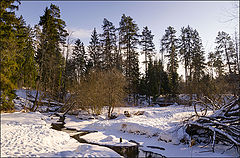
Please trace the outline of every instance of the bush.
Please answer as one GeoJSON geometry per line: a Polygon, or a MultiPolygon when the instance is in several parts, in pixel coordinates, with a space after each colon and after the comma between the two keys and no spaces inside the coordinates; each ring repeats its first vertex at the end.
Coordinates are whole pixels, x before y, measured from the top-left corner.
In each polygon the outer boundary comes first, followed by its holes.
{"type": "Polygon", "coordinates": [[[97,115],[101,114],[103,106],[107,106],[108,108],[108,116],[110,117],[112,112],[113,112],[114,107],[120,105],[123,100],[125,96],[124,88],[126,84],[125,78],[124,77],[121,72],[115,69],[104,71],[92,69],[86,77],[82,77],[79,84],[77,88],[77,94],[75,99],[79,108],[85,109],[91,109],[92,113],[97,115]]]}

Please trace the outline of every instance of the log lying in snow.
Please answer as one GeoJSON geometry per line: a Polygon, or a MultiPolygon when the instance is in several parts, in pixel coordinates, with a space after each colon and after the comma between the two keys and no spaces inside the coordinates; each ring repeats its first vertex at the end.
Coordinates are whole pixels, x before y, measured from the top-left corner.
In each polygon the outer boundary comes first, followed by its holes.
{"type": "Polygon", "coordinates": [[[187,126],[186,132],[192,137],[196,136],[199,137],[203,137],[208,138],[205,140],[210,140],[209,143],[212,143],[212,149],[214,153],[214,147],[217,142],[221,142],[228,145],[231,145],[231,148],[235,146],[238,151],[240,148],[240,136],[239,138],[240,130],[240,99],[239,97],[230,103],[222,107],[212,115],[208,117],[206,116],[202,116],[197,119],[199,120],[193,121],[188,123],[187,126]]]}

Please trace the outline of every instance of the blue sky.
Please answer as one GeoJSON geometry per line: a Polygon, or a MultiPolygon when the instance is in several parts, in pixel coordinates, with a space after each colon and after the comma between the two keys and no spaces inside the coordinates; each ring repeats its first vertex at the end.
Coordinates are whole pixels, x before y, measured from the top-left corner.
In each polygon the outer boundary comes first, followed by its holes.
{"type": "Polygon", "coordinates": [[[141,31],[143,26],[148,26],[152,31],[155,36],[154,41],[157,48],[159,47],[159,41],[163,34],[165,29],[169,26],[173,26],[179,34],[181,27],[189,25],[197,29],[201,36],[207,51],[214,48],[209,46],[213,43],[218,31],[225,31],[231,34],[233,34],[236,27],[233,23],[225,23],[222,21],[228,20],[227,13],[232,8],[233,2],[230,1],[226,2],[214,1],[212,2],[208,1],[190,2],[186,1],[178,2],[168,1],[170,2],[158,1],[153,1],[149,2],[145,1],[134,1],[116,2],[112,1],[106,2],[96,1],[98,2],[87,1],[83,2],[79,1],[69,1],[71,2],[63,1],[64,2],[56,1],[33,1],[35,2],[27,1],[22,1],[17,15],[23,15],[23,16],[27,23],[33,25],[39,23],[39,16],[43,15],[44,9],[52,3],[58,5],[61,11],[61,16],[66,23],[68,28],[75,31],[79,31],[80,32],[75,34],[80,36],[86,45],[89,40],[89,35],[95,26],[100,33],[103,18],[106,18],[114,23],[117,28],[120,20],[123,13],[132,17],[138,25],[141,31]]]}
{"type": "Polygon", "coordinates": [[[204,48],[208,52],[214,50],[215,45],[214,42],[218,31],[224,31],[232,35],[238,27],[237,22],[224,22],[230,18],[228,12],[232,12],[234,1],[192,1],[194,2],[186,1],[175,2],[173,1],[129,1],[118,2],[110,1],[69,1],[71,2],[63,1],[22,1],[18,11],[16,13],[23,16],[26,22],[32,26],[38,23],[40,18],[44,13],[44,9],[52,3],[60,7],[62,19],[66,22],[67,28],[74,31],[73,36],[78,37],[83,41],[85,45],[89,44],[90,35],[94,27],[96,27],[99,34],[102,30],[101,29],[103,18],[106,18],[110,21],[118,28],[120,19],[123,13],[129,16],[131,16],[138,25],[141,31],[144,26],[148,26],[154,35],[154,42],[158,52],[160,46],[159,42],[164,33],[164,30],[169,26],[173,26],[177,32],[177,37],[180,33],[181,27],[189,25],[198,31],[202,39],[204,48]]]}

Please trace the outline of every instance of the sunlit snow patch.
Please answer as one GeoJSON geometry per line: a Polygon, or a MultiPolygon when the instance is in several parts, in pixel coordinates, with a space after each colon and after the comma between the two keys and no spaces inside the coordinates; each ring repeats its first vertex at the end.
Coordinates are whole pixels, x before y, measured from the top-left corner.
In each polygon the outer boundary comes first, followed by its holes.
{"type": "Polygon", "coordinates": [[[106,135],[101,132],[94,132],[96,133],[91,133],[83,136],[80,138],[82,138],[88,142],[95,143],[100,145],[104,145],[119,146],[133,146],[137,144],[133,143],[132,143],[127,140],[123,139],[122,138],[120,143],[120,138],[115,137],[117,136],[111,135],[106,135]]]}

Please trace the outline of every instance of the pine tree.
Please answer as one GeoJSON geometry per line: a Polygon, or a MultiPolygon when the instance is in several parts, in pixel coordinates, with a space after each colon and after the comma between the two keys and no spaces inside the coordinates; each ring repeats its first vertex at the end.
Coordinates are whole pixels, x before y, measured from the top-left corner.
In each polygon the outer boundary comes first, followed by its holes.
{"type": "Polygon", "coordinates": [[[26,24],[22,16],[21,15],[19,19],[18,17],[18,22],[16,26],[17,30],[16,37],[17,35],[17,47],[18,45],[17,57],[18,71],[15,75],[19,76],[18,85],[20,87],[24,86],[26,87],[30,87],[35,86],[35,79],[37,75],[36,66],[36,64],[34,58],[35,50],[34,52],[33,41],[33,34],[32,30],[30,26],[26,26],[26,24]]]}
{"type": "Polygon", "coordinates": [[[203,77],[204,75],[205,61],[203,48],[201,40],[199,35],[197,31],[198,30],[194,30],[192,36],[193,43],[192,50],[192,56],[191,54],[192,61],[191,65],[192,71],[191,73],[193,74],[193,80],[196,80],[196,82],[199,82],[202,76],[203,77]]]}
{"type": "Polygon", "coordinates": [[[41,34],[41,32],[42,34],[41,29],[39,25],[34,25],[33,30],[33,46],[36,53],[38,49],[40,49],[41,34]]]}
{"type": "Polygon", "coordinates": [[[205,61],[204,57],[204,53],[202,43],[198,32],[189,26],[186,28],[182,27],[181,32],[181,34],[178,41],[179,45],[179,54],[181,59],[184,63],[186,84],[186,88],[188,93],[193,93],[193,91],[197,92],[192,88],[198,89],[198,86],[192,86],[199,82],[204,75],[205,61]]]}
{"type": "Polygon", "coordinates": [[[116,35],[116,31],[115,27],[112,22],[109,21],[105,18],[104,18],[102,27],[103,31],[102,35],[101,33],[101,38],[102,54],[103,59],[102,62],[102,68],[106,70],[112,69],[115,65],[114,56],[117,52],[116,47],[117,49],[116,40],[117,40],[116,35]]]}
{"type": "Polygon", "coordinates": [[[0,110],[5,110],[13,108],[12,100],[15,96],[14,91],[15,88],[24,86],[29,87],[34,87],[34,80],[36,76],[36,70],[34,58],[34,50],[32,44],[32,31],[30,26],[26,26],[26,24],[22,16],[18,18],[16,17],[15,12],[18,8],[19,1],[7,1],[1,1],[0,4],[1,4],[0,25],[1,32],[0,33],[1,38],[0,39],[1,66],[0,72],[1,78],[0,82],[1,88],[0,87],[1,95],[1,106],[0,110]]]}
{"type": "Polygon", "coordinates": [[[145,66],[145,72],[147,72],[148,59],[149,61],[152,56],[153,56],[155,47],[153,41],[153,39],[154,35],[152,35],[150,30],[149,30],[147,26],[145,28],[144,26],[142,33],[140,43],[142,45],[142,49],[145,56],[145,62],[144,60],[145,66]]]}
{"type": "Polygon", "coordinates": [[[155,96],[157,96],[161,94],[167,94],[169,91],[169,83],[168,76],[166,71],[164,71],[163,62],[162,64],[161,60],[155,60],[154,63],[154,67],[156,75],[155,74],[156,78],[155,80],[157,83],[157,90],[155,94],[155,96]]]}
{"type": "Polygon", "coordinates": [[[186,86],[187,84],[188,79],[189,75],[188,72],[189,72],[188,70],[190,65],[191,59],[192,43],[192,29],[188,24],[188,27],[186,28],[181,28],[181,33],[180,37],[178,41],[179,41],[179,54],[182,61],[184,62],[185,74],[186,86]]]}
{"type": "Polygon", "coordinates": [[[92,33],[88,48],[88,52],[90,57],[90,61],[88,61],[92,63],[94,68],[101,69],[102,63],[102,55],[100,43],[99,38],[99,34],[98,36],[97,32],[95,27],[92,33]]]}
{"type": "Polygon", "coordinates": [[[123,53],[121,49],[121,42],[119,41],[123,41],[121,39],[122,37],[120,35],[120,28],[116,28],[117,34],[117,48],[118,46],[117,51],[117,53],[115,55],[116,67],[119,71],[123,73],[124,71],[124,63],[123,65],[124,60],[123,53]]]}
{"type": "Polygon", "coordinates": [[[166,54],[165,56],[169,59],[168,60],[167,68],[169,73],[169,77],[171,93],[174,97],[176,95],[178,87],[178,77],[177,70],[178,66],[177,49],[178,45],[177,44],[178,39],[177,39],[175,34],[176,32],[173,27],[169,26],[165,31],[165,33],[161,41],[161,44],[164,52],[165,50],[166,54]]]}
{"type": "Polygon", "coordinates": [[[75,43],[75,44],[72,55],[73,61],[72,61],[74,65],[76,73],[78,83],[79,81],[80,83],[80,78],[85,75],[86,69],[87,56],[84,46],[83,41],[82,43],[80,39],[77,39],[75,43]]]}
{"type": "Polygon", "coordinates": [[[168,77],[167,73],[163,70],[163,66],[161,61],[159,60],[158,62],[157,60],[153,61],[152,62],[151,57],[148,64],[148,69],[146,73],[146,75],[141,81],[141,87],[143,88],[142,93],[146,95],[147,95],[147,97],[153,96],[153,99],[155,99],[161,94],[166,94],[171,91],[169,91],[169,84],[168,77]]]}
{"type": "Polygon", "coordinates": [[[154,95],[156,91],[155,92],[156,82],[155,77],[156,77],[155,75],[153,62],[151,58],[149,60],[148,66],[148,70],[146,72],[145,82],[146,86],[146,95],[148,98],[149,104],[149,106],[151,102],[150,101],[150,96],[153,96],[154,95]]]}
{"type": "MultiPolygon", "coordinates": [[[[221,77],[223,75],[224,71],[224,65],[222,59],[222,57],[218,51],[214,51],[216,52],[210,52],[208,55],[208,66],[210,66],[216,74],[217,77],[221,77]]],[[[212,73],[212,78],[213,76],[213,71],[212,73]]]]}
{"type": "Polygon", "coordinates": [[[197,98],[198,97],[201,95],[203,95],[201,88],[201,84],[199,84],[202,79],[205,75],[204,73],[205,63],[204,53],[203,48],[200,37],[197,31],[195,29],[192,33],[192,40],[193,42],[191,56],[190,73],[191,81],[192,81],[190,86],[191,88],[192,93],[197,94],[197,98]]]}
{"type": "Polygon", "coordinates": [[[49,91],[51,95],[55,98],[57,98],[61,97],[61,93],[63,83],[63,79],[62,76],[64,72],[64,59],[62,55],[62,50],[60,46],[65,44],[66,36],[68,35],[66,30],[64,29],[66,25],[64,21],[60,18],[60,8],[55,5],[51,4],[49,8],[47,7],[46,7],[44,15],[40,17],[40,21],[39,24],[42,28],[40,40],[40,45],[38,51],[37,49],[37,54],[36,58],[39,66],[40,76],[40,80],[42,84],[43,89],[49,91]]]}
{"type": "Polygon", "coordinates": [[[234,48],[233,43],[231,39],[230,35],[225,32],[221,31],[223,32],[218,32],[218,34],[216,38],[216,45],[217,43],[216,51],[218,51],[223,57],[224,55],[224,59],[225,63],[228,67],[228,72],[231,73],[233,72],[231,64],[232,66],[234,58],[235,57],[237,57],[233,54],[234,52],[234,48]]]}
{"type": "Polygon", "coordinates": [[[120,71],[121,72],[123,72],[123,58],[122,54],[120,50],[117,50],[116,54],[115,52],[114,55],[114,64],[116,65],[114,65],[116,69],[120,71]]]}
{"type": "Polygon", "coordinates": [[[239,88],[240,78],[238,73],[237,75],[237,55],[236,48],[233,41],[230,36],[230,35],[222,31],[223,32],[218,32],[218,36],[217,34],[216,41],[217,44],[216,51],[218,51],[223,57],[224,66],[225,64],[228,68],[228,72],[225,77],[225,79],[227,82],[229,86],[226,88],[228,88],[228,92],[235,95],[239,95],[240,91],[239,88]]]}
{"type": "Polygon", "coordinates": [[[65,73],[66,77],[66,89],[70,91],[70,92],[74,89],[73,85],[77,84],[77,78],[78,78],[77,76],[75,63],[73,58],[70,58],[66,60],[66,69],[65,73]]]}
{"type": "Polygon", "coordinates": [[[16,74],[18,72],[18,68],[19,66],[16,61],[17,59],[17,52],[18,48],[17,45],[17,39],[16,35],[17,31],[16,25],[18,22],[18,20],[15,14],[15,10],[17,10],[20,3],[19,1],[11,0],[7,1],[0,1],[0,55],[1,53],[0,62],[0,74],[1,78],[0,83],[0,92],[1,96],[0,99],[0,103],[1,105],[0,110],[6,110],[11,109],[13,108],[12,99],[15,97],[14,90],[16,88],[17,82],[19,78],[16,74]]]}
{"type": "Polygon", "coordinates": [[[139,41],[138,38],[139,37],[138,32],[138,27],[130,16],[126,16],[124,13],[121,18],[121,20],[119,24],[120,26],[118,30],[119,30],[119,38],[120,50],[123,51],[124,57],[125,57],[123,65],[124,69],[124,73],[126,77],[128,84],[128,94],[135,93],[136,93],[138,88],[139,82],[139,75],[140,77],[139,68],[139,62],[138,57],[139,55],[137,51],[136,50],[137,47],[136,47],[139,41]]]}

